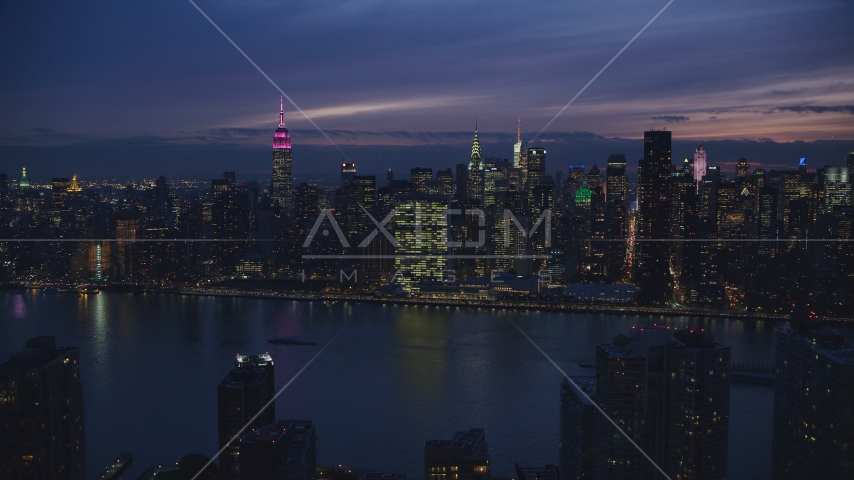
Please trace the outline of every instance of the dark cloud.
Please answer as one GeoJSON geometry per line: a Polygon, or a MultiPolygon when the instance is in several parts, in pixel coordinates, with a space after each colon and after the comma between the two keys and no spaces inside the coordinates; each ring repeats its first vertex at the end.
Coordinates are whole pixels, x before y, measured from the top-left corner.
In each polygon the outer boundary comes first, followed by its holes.
{"type": "Polygon", "coordinates": [[[649,118],[655,121],[662,121],[674,123],[685,122],[689,121],[689,117],[685,116],[677,115],[664,115],[662,116],[653,116],[649,118]]]}
{"type": "Polygon", "coordinates": [[[777,107],[775,111],[803,113],[840,113],[854,115],[854,105],[843,105],[839,106],[789,106],[777,107]]]}

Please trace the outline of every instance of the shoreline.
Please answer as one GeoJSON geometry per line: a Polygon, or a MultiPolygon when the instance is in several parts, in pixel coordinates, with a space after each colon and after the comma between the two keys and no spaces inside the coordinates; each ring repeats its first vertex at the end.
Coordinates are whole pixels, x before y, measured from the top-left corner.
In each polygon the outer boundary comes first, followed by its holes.
{"type": "MultiPolygon", "coordinates": [[[[764,315],[749,313],[745,314],[729,312],[710,312],[698,310],[677,310],[654,307],[582,304],[556,303],[533,303],[502,301],[461,301],[430,299],[379,297],[347,295],[323,295],[309,294],[301,295],[282,293],[271,293],[236,291],[232,292],[203,290],[169,290],[163,289],[155,292],[181,295],[231,297],[236,298],[255,298],[300,301],[325,301],[422,306],[437,306],[480,309],[484,308],[593,314],[658,315],[670,317],[681,316],[723,318],[750,320],[788,321],[790,317],[782,315],[764,315]]],[[[827,319],[834,322],[847,323],[849,319],[827,319]]]]}
{"type": "MultiPolygon", "coordinates": [[[[678,309],[662,307],[647,307],[635,305],[596,304],[552,303],[547,302],[458,300],[410,297],[378,297],[366,295],[346,294],[331,294],[246,291],[223,289],[181,289],[173,287],[161,288],[141,285],[126,289],[119,285],[106,285],[100,288],[105,292],[128,293],[160,293],[176,295],[203,296],[321,302],[344,302],[401,305],[424,306],[437,306],[480,309],[500,309],[593,314],[656,315],[668,317],[683,316],[704,318],[725,318],[737,320],[761,320],[777,322],[790,321],[790,315],[747,312],[714,311],[694,309],[678,309]]],[[[837,324],[849,325],[854,322],[853,318],[821,317],[822,321],[837,324]]],[[[35,287],[7,285],[0,285],[0,290],[15,289],[31,289],[35,287]]]]}

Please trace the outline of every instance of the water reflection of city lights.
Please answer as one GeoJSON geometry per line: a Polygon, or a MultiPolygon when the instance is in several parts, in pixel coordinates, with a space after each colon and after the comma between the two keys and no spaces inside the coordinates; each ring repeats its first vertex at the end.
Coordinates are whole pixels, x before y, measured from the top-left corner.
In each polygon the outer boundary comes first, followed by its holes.
{"type": "Polygon", "coordinates": [[[23,298],[23,295],[19,294],[13,295],[12,304],[12,310],[14,318],[26,318],[27,312],[26,305],[23,298]]]}

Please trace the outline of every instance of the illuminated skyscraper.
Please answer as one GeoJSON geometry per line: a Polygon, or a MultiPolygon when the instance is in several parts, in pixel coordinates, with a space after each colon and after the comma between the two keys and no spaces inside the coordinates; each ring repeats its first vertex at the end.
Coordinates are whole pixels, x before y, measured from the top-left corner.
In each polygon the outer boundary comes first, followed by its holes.
{"type": "Polygon", "coordinates": [[[527,184],[529,189],[531,190],[541,183],[542,178],[546,173],[546,149],[539,147],[531,147],[526,149],[527,155],[527,184]]]}
{"type": "Polygon", "coordinates": [[[638,206],[637,229],[638,249],[636,279],[644,299],[654,303],[665,303],[670,295],[670,251],[671,223],[670,185],[671,181],[671,131],[644,131],[644,158],[639,162],[638,173],[638,206]]]}
{"type": "Polygon", "coordinates": [[[395,217],[394,236],[399,244],[394,268],[403,276],[399,281],[405,291],[418,291],[417,282],[424,280],[441,280],[446,263],[448,234],[447,217],[444,213],[448,203],[439,196],[427,195],[413,193],[401,199],[395,217]]]}
{"type": "Polygon", "coordinates": [[[134,277],[138,270],[138,262],[136,241],[139,228],[139,220],[137,214],[132,212],[118,212],[116,215],[116,263],[119,277],[123,279],[134,277]]]}
{"type": "MultiPolygon", "coordinates": [[[[340,186],[343,188],[347,187],[353,184],[353,180],[357,172],[355,163],[344,162],[341,166],[341,177],[340,186]]],[[[393,178],[393,172],[392,174],[392,180],[393,178]]]]}
{"type": "Polygon", "coordinates": [[[745,178],[749,176],[749,172],[750,168],[749,164],[746,158],[739,158],[736,167],[736,178],[745,178]]]}
{"type": "Polygon", "coordinates": [[[478,132],[476,128],[472,145],[468,173],[467,197],[471,200],[481,202],[483,201],[483,165],[481,149],[478,137],[478,132]]]}
{"type": "Polygon", "coordinates": [[[607,274],[613,280],[618,280],[622,277],[626,258],[628,231],[628,192],[626,170],[626,159],[624,154],[609,155],[606,173],[605,238],[611,240],[607,245],[607,274]]]}
{"type": "Polygon", "coordinates": [[[271,196],[274,202],[280,206],[284,211],[290,213],[293,207],[292,200],[292,190],[293,186],[291,141],[288,129],[285,126],[282,98],[280,96],[280,123],[274,135],[273,148],[273,177],[271,189],[271,196]]]}
{"type": "Polygon", "coordinates": [[[19,187],[22,188],[26,188],[30,187],[30,183],[27,176],[26,172],[26,168],[22,168],[22,174],[21,179],[19,183],[19,187]]]}
{"type": "Polygon", "coordinates": [[[517,128],[517,141],[514,145],[513,154],[514,152],[513,161],[513,168],[521,168],[520,162],[521,160],[522,143],[521,140],[521,117],[519,117],[517,128]]]}
{"type": "Polygon", "coordinates": [[[413,192],[423,193],[427,193],[427,184],[431,179],[432,181],[433,173],[431,168],[416,167],[411,169],[410,174],[410,183],[413,192]]]}
{"type": "Polygon", "coordinates": [[[694,165],[693,169],[694,175],[694,179],[698,189],[703,180],[703,176],[706,176],[707,162],[706,153],[702,145],[699,145],[694,154],[694,165]]]}
{"type": "Polygon", "coordinates": [[[440,183],[441,187],[441,194],[446,197],[451,197],[454,193],[454,181],[452,169],[448,168],[444,170],[440,170],[436,172],[436,180],[440,183]]]}
{"type": "Polygon", "coordinates": [[[851,197],[850,172],[847,167],[824,167],[820,179],[824,193],[823,200],[823,212],[832,213],[835,207],[847,205],[851,205],[851,197]]]}

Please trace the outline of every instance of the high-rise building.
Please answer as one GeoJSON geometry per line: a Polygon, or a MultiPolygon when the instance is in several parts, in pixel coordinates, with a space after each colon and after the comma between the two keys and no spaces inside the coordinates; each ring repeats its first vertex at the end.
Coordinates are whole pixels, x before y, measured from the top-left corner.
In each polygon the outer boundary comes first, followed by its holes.
{"type": "Polygon", "coordinates": [[[472,145],[470,157],[470,162],[468,167],[467,190],[467,196],[471,201],[483,202],[483,171],[484,167],[482,159],[481,147],[479,142],[477,129],[476,129],[472,145]]]}
{"type": "Polygon", "coordinates": [[[484,198],[483,207],[486,207],[496,205],[496,196],[499,192],[507,190],[507,184],[505,172],[498,167],[493,166],[484,170],[484,198]]]}
{"type": "Polygon", "coordinates": [[[347,187],[353,184],[354,178],[357,172],[355,163],[346,162],[341,164],[341,177],[340,184],[341,188],[347,187]]]}
{"type": "Polygon", "coordinates": [[[701,144],[699,145],[694,154],[694,162],[693,167],[694,179],[698,189],[702,182],[707,172],[707,161],[706,152],[701,144]]]}
{"type": "Polygon", "coordinates": [[[668,241],[671,236],[671,202],[670,198],[671,182],[671,132],[651,130],[644,132],[644,158],[639,162],[638,177],[637,252],[636,279],[643,299],[648,302],[663,303],[670,298],[670,245],[668,241]]]}
{"type": "Polygon", "coordinates": [[[546,149],[539,147],[531,147],[526,149],[527,153],[527,184],[529,189],[532,189],[541,183],[541,179],[546,175],[546,149]]]}
{"type": "Polygon", "coordinates": [[[218,409],[218,448],[226,447],[220,457],[220,465],[223,475],[229,478],[236,478],[238,474],[238,456],[241,452],[241,443],[237,440],[231,441],[245,427],[244,433],[252,429],[271,424],[275,421],[275,404],[267,405],[274,397],[274,362],[267,353],[259,355],[235,355],[235,366],[222,381],[217,388],[218,409]],[[259,413],[258,417],[252,420],[259,413]]]}
{"type": "MultiPolygon", "coordinates": [[[[521,135],[521,116],[518,120],[517,131],[517,141],[514,145],[513,150],[513,168],[522,168],[521,163],[520,165],[521,159],[522,146],[521,135]]],[[[854,153],[851,154],[854,155],[854,153]]]]}
{"type": "Polygon", "coordinates": [[[772,479],[777,480],[812,478],[854,478],[854,345],[846,341],[844,336],[831,330],[814,320],[796,319],[788,326],[778,327],[776,334],[775,358],[776,364],[775,379],[772,461],[772,479]]]}
{"type": "Polygon", "coordinates": [[[394,170],[392,169],[388,169],[387,171],[386,184],[387,187],[390,187],[395,178],[394,177],[394,170]]]}
{"type": "Polygon", "coordinates": [[[455,187],[452,169],[448,168],[444,170],[440,170],[436,172],[436,180],[440,183],[441,187],[441,194],[446,197],[450,198],[454,195],[455,187]]]}
{"type": "Polygon", "coordinates": [[[136,240],[138,235],[139,227],[139,220],[137,214],[133,212],[118,212],[116,215],[116,264],[118,277],[122,279],[127,279],[136,276],[138,269],[138,261],[136,240]]]}
{"type": "Polygon", "coordinates": [[[66,208],[68,193],[71,182],[69,178],[52,178],[52,202],[54,209],[62,210],[66,208]]]}
{"type": "Polygon", "coordinates": [[[739,159],[736,165],[736,178],[745,178],[749,177],[750,173],[750,166],[746,158],[739,158],[739,159]]]}
{"type": "Polygon", "coordinates": [[[240,440],[240,480],[313,480],[316,476],[317,463],[316,434],[315,426],[311,420],[281,420],[248,433],[240,440]]]}
{"type": "Polygon", "coordinates": [[[24,350],[12,355],[8,361],[0,366],[0,458],[0,478],[7,479],[84,480],[86,476],[83,406],[79,353],[77,347],[57,347],[54,336],[33,337],[26,341],[24,350]]]}
{"type": "Polygon", "coordinates": [[[432,180],[433,172],[431,168],[414,167],[410,171],[410,182],[413,192],[420,193],[427,193],[427,183],[432,180]]]}
{"type": "Polygon", "coordinates": [[[823,206],[822,210],[827,213],[832,213],[835,208],[840,206],[851,205],[851,193],[850,172],[847,167],[824,167],[822,170],[821,181],[823,192],[823,206]]]}
{"type": "Polygon", "coordinates": [[[451,440],[425,440],[424,455],[424,480],[491,480],[491,472],[490,457],[487,446],[484,428],[474,428],[467,431],[458,431],[451,440]]]}
{"type": "Polygon", "coordinates": [[[611,154],[608,159],[608,165],[606,170],[605,207],[605,238],[610,240],[607,245],[607,271],[608,277],[615,281],[622,278],[626,259],[628,236],[628,189],[626,171],[626,159],[624,154],[611,154]]]}
{"type": "Polygon", "coordinates": [[[271,199],[286,212],[291,213],[293,206],[292,192],[293,184],[291,140],[289,132],[285,125],[283,107],[283,101],[280,96],[280,123],[274,135],[273,146],[273,176],[271,188],[271,199]]]}
{"type": "Polygon", "coordinates": [[[28,177],[27,178],[26,168],[22,168],[22,174],[21,179],[19,183],[19,187],[23,189],[23,188],[27,188],[30,187],[30,183],[28,177]]]}
{"type": "Polygon", "coordinates": [[[596,423],[595,419],[597,414],[594,404],[596,377],[587,377],[573,376],[571,384],[566,378],[560,384],[560,442],[559,447],[561,480],[591,479],[595,478],[597,438],[596,433],[596,423]]]}
{"type": "Polygon", "coordinates": [[[685,381],[684,420],[685,432],[682,456],[683,479],[724,480],[727,476],[729,419],[731,347],[715,342],[714,335],[696,330],[680,330],[673,333],[674,338],[685,345],[684,361],[685,381]]]}
{"type": "Polygon", "coordinates": [[[394,268],[403,276],[397,280],[406,292],[418,291],[417,282],[424,280],[438,281],[442,279],[442,271],[446,265],[448,231],[447,218],[443,211],[447,208],[447,202],[438,196],[413,193],[400,198],[395,217],[394,236],[399,244],[394,268]]]}
{"type": "Polygon", "coordinates": [[[573,377],[561,385],[561,437],[560,453],[563,478],[659,478],[657,470],[607,419],[594,411],[596,403],[660,467],[673,479],[726,478],[728,422],[729,418],[730,348],[715,342],[713,337],[701,331],[686,330],[673,333],[668,327],[633,327],[629,337],[619,333],[611,343],[596,345],[596,377],[573,377]]]}
{"type": "Polygon", "coordinates": [[[464,164],[457,164],[456,167],[455,192],[455,198],[459,199],[463,199],[467,198],[468,194],[468,165],[464,164]]]}
{"type": "Polygon", "coordinates": [[[5,203],[9,201],[10,195],[8,177],[7,173],[0,173],[0,204],[5,203]]]}

